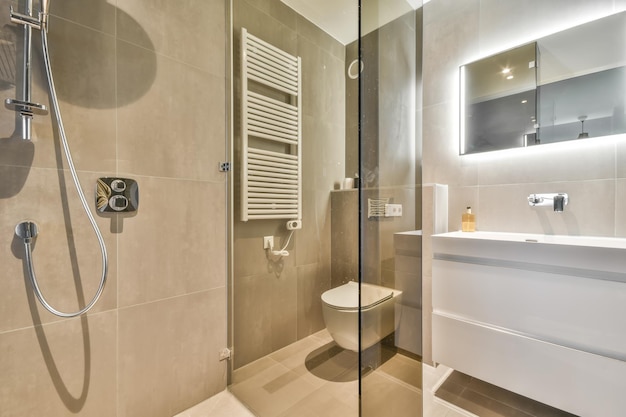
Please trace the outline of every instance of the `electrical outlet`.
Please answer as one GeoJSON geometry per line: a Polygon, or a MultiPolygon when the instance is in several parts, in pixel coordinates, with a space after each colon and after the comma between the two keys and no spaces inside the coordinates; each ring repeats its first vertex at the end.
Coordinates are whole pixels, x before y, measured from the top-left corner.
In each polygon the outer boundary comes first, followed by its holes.
{"type": "Polygon", "coordinates": [[[402,205],[400,204],[385,204],[385,217],[401,217],[402,215],[402,205]]]}
{"type": "Polygon", "coordinates": [[[265,236],[263,239],[263,248],[266,249],[272,249],[274,245],[274,236],[265,236]]]}

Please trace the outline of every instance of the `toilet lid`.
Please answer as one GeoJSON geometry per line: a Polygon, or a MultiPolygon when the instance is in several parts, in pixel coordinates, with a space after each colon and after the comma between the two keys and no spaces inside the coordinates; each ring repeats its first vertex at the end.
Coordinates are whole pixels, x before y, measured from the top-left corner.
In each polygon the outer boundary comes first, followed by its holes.
{"type": "MultiPolygon", "coordinates": [[[[333,308],[340,309],[358,309],[359,305],[358,283],[352,281],[327,291],[322,294],[322,301],[333,308]]],[[[370,308],[382,302],[387,300],[393,296],[393,290],[376,286],[371,286],[367,284],[361,284],[361,309],[370,308]]]]}

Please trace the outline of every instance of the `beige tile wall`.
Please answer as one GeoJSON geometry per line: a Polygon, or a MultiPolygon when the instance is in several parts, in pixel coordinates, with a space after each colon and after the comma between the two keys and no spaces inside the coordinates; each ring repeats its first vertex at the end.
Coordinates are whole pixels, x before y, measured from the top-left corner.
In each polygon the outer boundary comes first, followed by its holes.
{"type": "MultiPolygon", "coordinates": [[[[111,218],[96,216],[109,250],[109,279],[101,300],[86,317],[62,320],[44,311],[36,302],[24,277],[22,243],[14,237],[14,226],[23,219],[34,219],[41,227],[33,255],[42,288],[51,303],[61,309],[75,310],[80,298],[90,300],[97,286],[101,265],[98,245],[78,201],[49,116],[34,118],[32,143],[16,138],[14,112],[0,111],[0,263],[0,416],[171,416],[224,389],[226,382],[226,364],[218,360],[218,351],[226,345],[226,177],[216,169],[226,155],[227,23],[227,2],[223,0],[175,2],[144,0],[109,2],[102,0],[51,1],[50,41],[51,57],[62,113],[74,159],[90,205],[97,177],[118,175],[138,180],[141,206],[137,215],[116,223],[111,218]]],[[[0,36],[5,42],[4,57],[13,58],[22,45],[15,34],[21,32],[8,22],[9,5],[18,1],[0,0],[0,36]]],[[[49,104],[38,45],[38,32],[34,32],[33,101],[49,104]]],[[[15,97],[15,78],[2,75],[0,89],[3,98],[15,97]]]]}
{"type": "Polygon", "coordinates": [[[235,119],[235,161],[239,161],[239,53],[240,31],[243,26],[252,34],[302,59],[303,129],[302,159],[303,179],[303,228],[295,233],[288,247],[290,255],[280,260],[266,254],[263,248],[263,236],[275,236],[275,246],[283,246],[289,234],[285,227],[285,220],[251,220],[246,223],[236,220],[240,217],[238,175],[235,171],[234,280],[234,364],[235,369],[324,328],[320,299],[322,292],[330,287],[330,192],[344,176],[344,137],[345,111],[344,46],[277,0],[234,0],[233,5],[235,64],[235,92],[234,97],[235,119]]]}
{"type": "MultiPolygon", "coordinates": [[[[504,2],[497,0],[470,0],[461,2],[452,0],[435,0],[424,5],[423,153],[423,167],[424,183],[449,184],[449,230],[459,230],[462,210],[471,205],[477,215],[477,228],[482,230],[580,235],[626,236],[624,212],[624,143],[592,144],[571,149],[542,147],[512,153],[462,157],[458,155],[458,69],[460,65],[527,42],[550,33],[626,9],[625,1],[601,0],[592,2],[562,0],[544,1],[504,2]],[[562,214],[530,207],[525,200],[529,193],[568,192],[571,201],[562,214]]],[[[432,219],[424,216],[424,230],[432,219]]],[[[429,288],[424,288],[424,296],[430,293],[429,288]]],[[[425,345],[425,356],[431,347],[425,345]]],[[[430,273],[426,268],[425,277],[430,273]]]]}

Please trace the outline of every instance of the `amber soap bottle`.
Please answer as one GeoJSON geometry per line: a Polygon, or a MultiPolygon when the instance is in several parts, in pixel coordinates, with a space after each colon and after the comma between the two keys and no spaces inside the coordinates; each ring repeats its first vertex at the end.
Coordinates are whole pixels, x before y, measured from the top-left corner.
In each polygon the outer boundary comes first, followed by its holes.
{"type": "Polygon", "coordinates": [[[462,231],[465,232],[474,232],[475,230],[475,214],[472,213],[471,209],[472,208],[468,206],[466,209],[466,212],[462,214],[462,231]]]}

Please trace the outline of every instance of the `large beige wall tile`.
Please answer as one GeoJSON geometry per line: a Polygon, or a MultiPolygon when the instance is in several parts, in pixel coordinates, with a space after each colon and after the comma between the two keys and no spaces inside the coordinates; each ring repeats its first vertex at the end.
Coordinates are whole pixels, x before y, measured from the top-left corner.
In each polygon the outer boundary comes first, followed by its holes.
{"type": "Polygon", "coordinates": [[[116,334],[117,312],[107,312],[45,325],[0,333],[0,374],[3,382],[0,391],[0,417],[30,417],[34,416],[63,417],[72,415],[89,416],[116,416],[116,334]]]}
{"type": "Polygon", "coordinates": [[[602,17],[613,9],[614,0],[598,0],[591,3],[585,1],[553,0],[549,1],[535,0],[520,2],[504,2],[496,0],[482,0],[480,7],[480,42],[484,57],[508,48],[527,43],[532,40],[559,30],[602,17]],[[520,22],[525,22],[521,26],[520,22]]]}
{"type": "Polygon", "coordinates": [[[423,183],[437,183],[451,185],[476,185],[478,181],[478,165],[477,161],[459,156],[458,115],[458,106],[454,101],[426,107],[423,111],[423,135],[424,139],[423,148],[424,157],[422,169],[423,183]]]}
{"type": "MultiPolygon", "coordinates": [[[[460,2],[453,0],[434,1],[427,3],[424,8],[423,57],[423,104],[424,108],[450,101],[456,102],[458,96],[459,66],[471,61],[475,57],[478,47],[479,9],[480,0],[472,0],[460,2]]],[[[424,134],[425,142],[431,140],[424,134]]],[[[453,112],[458,115],[458,108],[453,112]]]]}
{"type": "Polygon", "coordinates": [[[238,368],[297,340],[297,315],[298,288],[297,269],[292,267],[288,268],[278,262],[268,263],[268,273],[243,277],[235,277],[234,288],[236,301],[234,307],[234,316],[237,321],[234,330],[234,345],[236,349],[234,367],[238,368]]]}
{"type": "Polygon", "coordinates": [[[626,237],[626,180],[622,179],[616,179],[615,199],[616,197],[615,206],[615,236],[622,237],[626,237]]]}
{"type": "MultiPolygon", "coordinates": [[[[17,196],[0,200],[0,229],[8,241],[0,251],[0,262],[3,266],[4,279],[0,279],[0,331],[14,329],[32,325],[33,308],[40,314],[43,323],[60,319],[45,311],[33,297],[31,286],[25,274],[23,241],[14,235],[15,226],[23,220],[35,221],[39,228],[39,233],[32,248],[34,269],[43,295],[53,307],[64,312],[77,311],[92,299],[99,285],[102,271],[102,258],[99,244],[77,196],[69,172],[46,169],[6,168],[2,169],[6,182],[11,183],[16,176],[24,176],[28,171],[28,178],[17,196]],[[63,175],[63,187],[59,186],[59,174],[63,175]]],[[[107,285],[98,304],[94,307],[93,312],[116,308],[116,238],[109,231],[109,219],[97,217],[97,222],[102,233],[109,253],[109,269],[107,285]]],[[[94,187],[97,173],[79,173],[83,188],[88,190],[94,187]]]]}
{"type": "MultiPolygon", "coordinates": [[[[116,7],[116,1],[89,0],[65,0],[61,1],[50,1],[50,14],[91,28],[111,35],[115,35],[115,19],[116,13],[122,13],[122,11],[116,7]]],[[[51,28],[56,23],[51,23],[51,28]]],[[[38,10],[36,5],[35,10],[38,10]]]]}
{"type": "Polygon", "coordinates": [[[344,172],[343,163],[343,131],[324,121],[320,122],[317,117],[305,116],[303,126],[302,164],[303,174],[303,229],[296,232],[297,265],[303,265],[323,261],[330,262],[330,192],[343,176],[344,172]]]}
{"type": "MultiPolygon", "coordinates": [[[[234,250],[235,254],[234,273],[234,277],[243,277],[265,273],[273,269],[273,265],[277,258],[268,253],[263,248],[263,236],[274,236],[275,245],[276,249],[281,249],[288,238],[288,234],[284,227],[285,220],[276,223],[256,220],[243,225],[238,226],[238,234],[235,235],[234,250]]],[[[280,264],[285,268],[289,268],[295,266],[297,253],[293,253],[292,249],[297,245],[297,241],[301,235],[301,231],[296,231],[295,235],[287,248],[290,252],[290,256],[281,258],[280,264]]]]}
{"type": "Polygon", "coordinates": [[[331,287],[336,287],[349,281],[354,281],[358,280],[358,229],[359,225],[358,218],[354,214],[358,212],[358,190],[351,190],[333,191],[331,194],[331,287]]]}
{"type": "Polygon", "coordinates": [[[303,115],[313,115],[318,123],[322,122],[335,126],[330,136],[335,138],[333,149],[328,149],[327,156],[332,156],[331,160],[338,160],[342,162],[343,147],[345,102],[345,87],[344,60],[338,58],[325,49],[321,49],[317,46],[311,47],[308,40],[302,36],[298,36],[298,55],[302,57],[303,89],[303,115]],[[339,154],[334,153],[334,148],[341,149],[339,154]],[[314,105],[310,107],[308,106],[313,101],[314,105]]]}
{"type": "Polygon", "coordinates": [[[224,175],[218,171],[219,162],[225,159],[225,101],[213,99],[224,97],[225,91],[224,79],[173,60],[157,55],[152,52],[124,42],[118,42],[118,100],[126,105],[118,110],[118,137],[119,169],[133,174],[224,181],[224,175]],[[144,66],[155,74],[150,85],[146,85],[142,70],[144,66]],[[143,95],[138,96],[136,88],[149,88],[143,95]]]}
{"type": "Polygon", "coordinates": [[[466,187],[450,187],[448,222],[448,231],[456,231],[461,230],[461,224],[462,214],[465,213],[468,206],[472,208],[472,211],[475,215],[477,230],[487,230],[483,228],[484,223],[482,221],[483,213],[479,206],[479,192],[480,188],[476,186],[470,186],[466,187]]]}
{"type": "Polygon", "coordinates": [[[235,62],[239,62],[239,46],[241,41],[240,34],[241,28],[246,28],[248,32],[281,49],[291,54],[296,55],[297,47],[297,33],[290,25],[280,20],[275,16],[270,15],[270,10],[272,1],[267,1],[261,2],[257,1],[233,0],[234,40],[234,44],[236,55],[235,62]]]}
{"type": "Polygon", "coordinates": [[[432,353],[432,292],[433,278],[431,273],[428,274],[424,273],[422,277],[422,356],[424,364],[433,364],[432,353]]]}
{"type": "MultiPolygon", "coordinates": [[[[421,258],[422,254],[422,236],[416,232],[418,231],[407,231],[405,232],[399,232],[394,234],[394,249],[396,257],[400,256],[408,258],[421,258]]],[[[407,272],[415,272],[417,271],[402,267],[401,269],[397,263],[396,266],[396,270],[401,270],[407,272]]],[[[419,266],[421,269],[421,262],[419,266]]]]}
{"type": "Polygon", "coordinates": [[[54,25],[50,31],[50,50],[52,67],[66,132],[72,150],[73,160],[79,169],[94,171],[116,170],[115,109],[116,105],[115,88],[115,41],[113,37],[55,18],[50,24],[54,25]]]}
{"type": "MultiPolygon", "coordinates": [[[[55,85],[68,142],[72,151],[72,158],[77,168],[94,171],[114,171],[116,167],[115,156],[116,145],[115,134],[115,41],[113,37],[77,24],[52,17],[49,38],[50,58],[55,85]]],[[[36,150],[31,166],[58,168],[61,149],[58,136],[53,114],[35,115],[33,119],[33,145],[36,150]]],[[[33,52],[33,67],[32,101],[51,107],[48,86],[44,71],[44,65],[39,52],[33,52]]],[[[7,111],[2,113],[2,118],[12,119],[15,113],[7,111]]],[[[21,135],[21,126],[14,130],[16,135],[21,135]]],[[[35,41],[33,51],[40,51],[35,41]]],[[[7,97],[17,94],[12,91],[7,97]]],[[[20,81],[18,90],[22,91],[20,81]]],[[[67,166],[63,155],[63,164],[67,166]]]]}
{"type": "Polygon", "coordinates": [[[139,184],[140,206],[137,216],[124,219],[123,231],[119,236],[120,295],[119,301],[121,307],[213,288],[224,286],[226,272],[224,242],[226,238],[224,222],[226,202],[224,184],[217,183],[145,177],[135,177],[139,184]]]}
{"type": "Polygon", "coordinates": [[[118,387],[119,405],[118,417],[168,417],[178,413],[223,390],[226,379],[226,363],[219,361],[219,350],[226,346],[226,297],[224,287],[119,310],[119,340],[118,361],[119,383],[118,387]]]}
{"type": "MultiPolygon", "coordinates": [[[[323,120],[319,116],[327,110],[324,106],[326,102],[326,98],[329,94],[325,93],[325,89],[319,88],[325,82],[325,69],[322,60],[325,54],[320,48],[311,41],[303,37],[298,37],[297,42],[297,54],[302,57],[301,65],[302,75],[302,107],[303,115],[312,119],[317,123],[323,120]]],[[[303,140],[315,132],[310,131],[303,130],[303,140]]]]}
{"type": "Polygon", "coordinates": [[[299,36],[306,38],[314,43],[323,50],[344,61],[345,52],[344,54],[344,46],[334,38],[322,30],[304,17],[296,13],[297,23],[297,27],[299,32],[299,36]]]}
{"type": "Polygon", "coordinates": [[[331,277],[330,276],[330,267],[315,263],[297,267],[297,295],[298,299],[297,307],[298,311],[297,332],[298,339],[308,336],[326,327],[325,326],[322,314],[322,304],[321,297],[322,293],[330,288],[331,277]]]}
{"type": "Polygon", "coordinates": [[[601,142],[590,140],[591,141],[569,144],[559,144],[518,150],[518,152],[498,152],[493,154],[479,155],[468,155],[467,158],[476,160],[478,164],[480,185],[512,184],[546,182],[592,180],[613,178],[615,174],[615,143],[611,141],[601,142]]]}
{"type": "Polygon", "coordinates": [[[573,235],[584,235],[613,236],[615,228],[615,180],[527,184],[521,184],[504,186],[480,187],[480,201],[478,212],[481,217],[480,226],[481,230],[573,235]],[[562,213],[555,213],[551,207],[532,207],[528,205],[527,198],[531,193],[548,193],[550,192],[566,192],[569,196],[569,202],[562,213]],[[603,204],[596,204],[599,200],[603,204]]]}
{"type": "MultiPolygon", "coordinates": [[[[326,214],[330,215],[330,209],[318,207],[320,198],[314,190],[308,189],[303,189],[303,224],[302,229],[296,232],[295,240],[296,256],[295,260],[297,265],[304,265],[321,261],[322,254],[330,245],[330,238],[324,234],[323,226],[326,220],[326,214]]],[[[329,204],[329,199],[325,199],[329,204]]]]}
{"type": "Polygon", "coordinates": [[[626,178],[626,135],[625,135],[617,141],[616,146],[616,178],[626,178]]]}
{"type": "Polygon", "coordinates": [[[126,0],[116,3],[121,12],[117,14],[117,22],[118,38],[167,56],[218,76],[224,76],[226,53],[226,25],[226,1],[212,1],[194,0],[183,2],[172,2],[165,0],[126,0]]]}
{"type": "Polygon", "coordinates": [[[378,35],[378,109],[378,133],[380,140],[378,146],[379,170],[379,187],[414,184],[416,167],[415,152],[416,139],[415,123],[417,71],[415,12],[410,12],[379,28],[378,35]]]}
{"type": "MultiPolygon", "coordinates": [[[[359,95],[360,81],[358,77],[354,79],[347,77],[345,79],[345,124],[344,128],[345,134],[345,177],[355,177],[359,170],[359,122],[359,95]]],[[[356,65],[357,62],[359,42],[355,41],[345,46],[345,52],[344,73],[347,74],[351,64],[356,65]]]]}
{"type": "MultiPolygon", "coordinates": [[[[233,359],[234,363],[233,368],[238,369],[272,352],[271,324],[272,297],[269,283],[275,278],[272,274],[267,276],[252,276],[240,277],[236,276],[234,284],[235,300],[233,308],[233,313],[235,322],[233,338],[235,350],[233,359]]],[[[282,272],[288,274],[289,270],[282,272]]]]}

